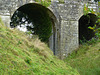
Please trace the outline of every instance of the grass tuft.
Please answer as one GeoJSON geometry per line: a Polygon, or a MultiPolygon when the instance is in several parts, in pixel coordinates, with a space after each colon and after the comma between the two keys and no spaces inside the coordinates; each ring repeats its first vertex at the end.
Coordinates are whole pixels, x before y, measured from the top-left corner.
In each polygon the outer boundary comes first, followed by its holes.
{"type": "Polygon", "coordinates": [[[37,38],[31,39],[23,32],[19,31],[16,29],[11,30],[11,29],[4,27],[4,24],[3,26],[0,19],[0,75],[79,75],[79,74],[76,69],[74,69],[64,63],[64,61],[60,60],[56,57],[53,55],[52,51],[48,48],[46,44],[42,42],[37,38]]]}
{"type": "Polygon", "coordinates": [[[89,42],[82,44],[84,45],[79,46],[81,47],[75,51],[66,59],[65,60],[67,63],[68,64],[72,67],[77,69],[80,74],[81,75],[100,75],[100,40],[95,40],[97,41],[92,40],[91,41],[87,41],[89,42]]]}

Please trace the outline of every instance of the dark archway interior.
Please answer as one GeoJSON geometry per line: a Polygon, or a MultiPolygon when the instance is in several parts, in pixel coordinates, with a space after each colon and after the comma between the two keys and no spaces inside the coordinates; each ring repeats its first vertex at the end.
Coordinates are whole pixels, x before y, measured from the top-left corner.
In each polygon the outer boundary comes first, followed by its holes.
{"type": "Polygon", "coordinates": [[[81,40],[82,41],[86,40],[85,41],[92,39],[93,36],[94,38],[95,34],[93,31],[94,30],[90,30],[88,27],[90,26],[93,27],[95,24],[97,20],[97,19],[96,15],[90,13],[87,15],[83,15],[79,20],[79,42],[81,40]]]}
{"type": "MultiPolygon", "coordinates": [[[[26,4],[17,9],[18,12],[21,12],[21,14],[17,16],[19,17],[25,14],[29,17],[26,19],[28,19],[32,22],[33,26],[31,26],[31,29],[28,25],[27,27],[29,27],[26,29],[29,29],[33,31],[35,35],[38,35],[39,37],[39,39],[42,39],[40,40],[47,43],[49,40],[49,38],[52,34],[52,27],[55,27],[51,25],[55,23],[51,23],[54,22],[52,19],[51,13],[53,16],[54,17],[53,13],[47,8],[46,7],[36,3],[28,3],[30,4],[26,4]]],[[[13,20],[13,19],[16,14],[13,15],[11,20],[13,20]]],[[[14,27],[12,25],[14,25],[13,23],[11,26],[14,27]]],[[[16,22],[11,22],[14,23],[16,22]]]]}
{"type": "Polygon", "coordinates": [[[56,31],[55,22],[57,22],[57,20],[55,16],[49,9],[42,5],[35,3],[28,3],[30,4],[26,4],[17,9],[13,15],[11,19],[11,23],[10,25],[12,28],[17,27],[15,26],[22,24],[20,23],[24,24],[23,18],[21,17],[25,16],[23,17],[26,18],[26,19],[29,23],[27,24],[30,24],[31,21],[33,26],[31,26],[31,29],[29,25],[27,27],[29,28],[26,28],[32,31],[33,31],[35,32],[31,34],[36,35],[38,35],[40,40],[48,44],[49,46],[49,47],[51,46],[52,48],[53,45],[52,51],[53,49],[54,55],[55,53],[55,47],[56,49],[55,45],[56,43],[55,38],[56,40],[55,36],[56,38],[55,34],[56,36],[56,31]],[[51,38],[53,37],[54,38],[50,40],[49,39],[51,38]],[[49,45],[49,43],[51,40],[51,44],[49,45]],[[19,19],[20,17],[21,19],[19,19]],[[52,37],[50,37],[51,35],[52,37]],[[50,45],[52,44],[52,46],[50,45]]]}

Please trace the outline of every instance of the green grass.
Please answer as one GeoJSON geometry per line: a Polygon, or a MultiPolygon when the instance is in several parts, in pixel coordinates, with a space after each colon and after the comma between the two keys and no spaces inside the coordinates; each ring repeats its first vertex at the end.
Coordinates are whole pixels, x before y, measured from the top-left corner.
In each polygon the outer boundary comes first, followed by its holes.
{"type": "Polygon", "coordinates": [[[81,47],[75,51],[66,59],[65,60],[67,63],[68,64],[72,67],[76,69],[77,69],[80,74],[81,75],[100,75],[100,40],[94,41],[94,39],[90,41],[87,41],[89,42],[82,44],[84,45],[79,46],[81,47]]]}
{"type": "Polygon", "coordinates": [[[54,56],[52,52],[47,46],[47,45],[42,42],[38,39],[37,38],[31,39],[26,35],[25,34],[24,32],[19,31],[16,29],[10,30],[12,29],[7,28],[2,24],[1,23],[1,19],[0,22],[0,75],[79,75],[79,74],[76,69],[74,69],[64,63],[64,61],[60,60],[56,57],[54,56]]]}
{"type": "Polygon", "coordinates": [[[49,7],[51,4],[51,0],[43,0],[45,1],[41,0],[35,0],[36,2],[43,5],[44,6],[49,7]]]}

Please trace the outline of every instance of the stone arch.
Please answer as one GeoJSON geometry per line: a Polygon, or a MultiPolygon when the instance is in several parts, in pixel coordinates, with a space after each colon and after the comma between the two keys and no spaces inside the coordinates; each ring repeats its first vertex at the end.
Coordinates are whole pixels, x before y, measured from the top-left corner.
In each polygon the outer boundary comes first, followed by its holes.
{"type": "MultiPolygon", "coordinates": [[[[91,30],[87,27],[91,26],[92,28],[95,24],[97,20],[97,16],[95,14],[89,13],[86,15],[82,15],[79,20],[79,42],[80,40],[85,42],[86,41],[92,39],[92,37],[96,36],[94,35],[96,34],[92,31],[94,30],[91,30]]],[[[80,41],[80,43],[81,43],[81,42],[80,41]]]]}
{"type": "MultiPolygon", "coordinates": [[[[28,4],[23,5],[16,10],[20,11],[30,16],[32,18],[38,17],[38,20],[42,17],[39,16],[38,15],[42,15],[38,13],[41,11],[41,12],[47,12],[43,15],[48,14],[51,20],[52,23],[52,34],[51,37],[49,38],[49,46],[51,50],[54,52],[54,54],[57,54],[57,50],[59,49],[60,46],[59,47],[60,43],[59,43],[60,42],[59,40],[60,40],[60,30],[58,29],[58,22],[56,17],[54,14],[49,8],[47,8],[44,6],[40,4],[37,4],[37,3],[28,3],[28,4]],[[35,14],[33,16],[31,16],[32,14],[35,14]],[[35,15],[37,15],[35,16],[35,15]],[[31,15],[30,14],[31,14],[31,15]],[[39,17],[40,17],[40,18],[39,17]]],[[[37,22],[38,22],[38,21],[37,22]]]]}

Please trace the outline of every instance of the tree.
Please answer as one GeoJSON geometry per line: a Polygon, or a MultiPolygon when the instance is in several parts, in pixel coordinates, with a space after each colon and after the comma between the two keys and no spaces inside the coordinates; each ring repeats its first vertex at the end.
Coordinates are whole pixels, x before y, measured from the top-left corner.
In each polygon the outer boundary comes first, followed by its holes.
{"type": "Polygon", "coordinates": [[[15,11],[15,12],[11,18],[11,20],[10,24],[11,28],[17,27],[19,24],[20,28],[23,24],[27,23],[27,25],[30,23],[32,23],[28,16],[20,11],[16,10],[18,11],[15,11]]]}
{"type": "Polygon", "coordinates": [[[17,10],[14,14],[11,19],[11,23],[10,24],[11,28],[14,28],[18,26],[22,27],[24,24],[26,27],[28,32],[29,30],[31,33],[31,34],[40,36],[39,37],[39,39],[42,39],[40,40],[47,43],[49,39],[49,37],[50,37],[52,33],[51,34],[52,30],[52,26],[51,21],[49,15],[45,12],[40,11],[42,12],[36,12],[36,13],[29,16],[24,13],[22,13],[22,12],[17,10]],[[33,16],[35,17],[32,17],[33,16]]]}

